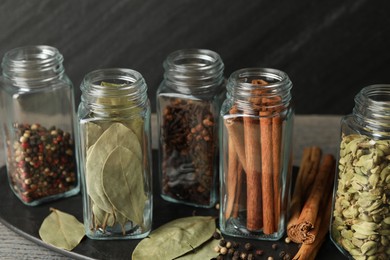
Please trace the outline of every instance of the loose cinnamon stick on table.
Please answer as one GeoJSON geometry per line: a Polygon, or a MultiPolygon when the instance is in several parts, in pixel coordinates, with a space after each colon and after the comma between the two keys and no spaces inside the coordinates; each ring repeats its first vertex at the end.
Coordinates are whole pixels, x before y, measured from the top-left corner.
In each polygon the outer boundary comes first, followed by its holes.
{"type": "Polygon", "coordinates": [[[300,248],[297,253],[292,260],[315,260],[316,256],[324,241],[328,232],[330,217],[331,217],[332,199],[331,192],[325,201],[324,207],[322,207],[323,211],[317,216],[316,225],[312,231],[312,235],[315,239],[313,243],[309,244],[303,244],[300,248]]]}
{"type": "Polygon", "coordinates": [[[288,234],[292,241],[299,243],[309,243],[313,241],[307,239],[308,232],[314,228],[316,224],[315,222],[317,218],[319,211],[321,207],[321,202],[325,194],[331,193],[332,185],[334,177],[335,165],[335,158],[332,156],[334,155],[326,154],[322,160],[318,174],[315,179],[311,192],[305,203],[298,220],[292,225],[288,228],[288,234]]]}
{"type": "Polygon", "coordinates": [[[315,146],[311,147],[304,147],[302,157],[293,192],[292,198],[290,204],[290,219],[287,226],[288,234],[290,236],[296,236],[293,234],[288,233],[295,231],[289,228],[296,223],[299,218],[305,199],[306,190],[309,189],[306,179],[311,178],[317,174],[321,158],[322,150],[318,147],[315,146]]]}

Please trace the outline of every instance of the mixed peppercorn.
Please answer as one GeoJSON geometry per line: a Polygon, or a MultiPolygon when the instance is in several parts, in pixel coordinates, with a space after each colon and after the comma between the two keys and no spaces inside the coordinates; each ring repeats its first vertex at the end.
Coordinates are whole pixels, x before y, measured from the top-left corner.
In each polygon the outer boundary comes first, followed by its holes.
{"type": "MultiPolygon", "coordinates": [[[[223,239],[219,233],[215,232],[213,235],[213,238],[219,240],[219,245],[214,248],[214,249],[219,255],[211,260],[229,260],[227,259],[236,260],[249,260],[262,259],[266,254],[265,250],[261,249],[255,247],[252,243],[248,242],[242,244],[238,242],[234,241],[230,241],[223,239]]],[[[287,260],[292,259],[292,256],[287,252],[283,250],[280,250],[278,259],[287,260]]],[[[278,244],[275,243],[271,245],[272,252],[279,249],[278,244]]],[[[272,260],[275,258],[269,255],[266,260],[272,260]]],[[[287,238],[284,242],[288,243],[290,242],[287,238]]]]}
{"type": "Polygon", "coordinates": [[[77,185],[77,181],[75,169],[74,144],[71,134],[53,126],[48,129],[38,124],[14,124],[15,133],[14,143],[8,143],[8,169],[11,186],[22,201],[28,203],[50,196],[66,192],[77,185]]]}

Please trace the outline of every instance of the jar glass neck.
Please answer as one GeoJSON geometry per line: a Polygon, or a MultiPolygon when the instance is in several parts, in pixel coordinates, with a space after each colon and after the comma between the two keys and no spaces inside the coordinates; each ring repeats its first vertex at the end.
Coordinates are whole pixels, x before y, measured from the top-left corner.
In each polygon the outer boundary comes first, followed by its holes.
{"type": "Polygon", "coordinates": [[[212,92],[222,85],[224,78],[223,74],[224,72],[224,65],[219,55],[211,50],[199,49],[188,49],[184,50],[179,50],[172,53],[166,59],[163,64],[165,71],[164,76],[165,84],[169,87],[176,90],[181,93],[190,94],[198,94],[212,92]]]}
{"type": "Polygon", "coordinates": [[[371,85],[362,89],[355,97],[355,106],[353,110],[354,115],[359,124],[363,126],[369,130],[374,131],[381,135],[390,135],[390,85],[371,85]]]}
{"type": "Polygon", "coordinates": [[[130,69],[114,68],[112,69],[104,69],[93,71],[86,75],[81,85],[82,96],[81,97],[81,101],[93,114],[100,116],[123,116],[141,112],[141,109],[145,107],[148,102],[147,91],[147,86],[145,81],[141,74],[136,71],[130,69]]]}
{"type": "Polygon", "coordinates": [[[286,73],[275,69],[263,68],[245,68],[232,73],[228,80],[227,87],[227,98],[236,105],[239,110],[249,113],[253,110],[256,111],[267,111],[265,110],[280,111],[285,110],[290,105],[291,99],[291,93],[292,83],[286,73]]]}
{"type": "Polygon", "coordinates": [[[43,84],[53,80],[61,78],[64,74],[63,59],[62,55],[56,48],[48,46],[29,46],[25,47],[21,47],[8,51],[3,58],[2,63],[3,76],[7,79],[12,81],[14,86],[21,87],[32,88],[41,86],[43,84]]]}

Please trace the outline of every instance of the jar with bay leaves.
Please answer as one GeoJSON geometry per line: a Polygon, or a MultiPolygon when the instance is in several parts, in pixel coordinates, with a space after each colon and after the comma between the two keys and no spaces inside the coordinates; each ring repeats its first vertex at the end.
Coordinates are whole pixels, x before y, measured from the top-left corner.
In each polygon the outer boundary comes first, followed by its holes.
{"type": "Polygon", "coordinates": [[[287,74],[276,69],[260,68],[247,68],[236,71],[229,77],[227,85],[227,97],[222,106],[221,112],[220,161],[221,200],[220,215],[220,228],[222,233],[233,236],[265,240],[279,240],[285,231],[286,218],[290,187],[292,140],[292,136],[294,112],[291,102],[291,92],[292,84],[287,74]]]}
{"type": "Polygon", "coordinates": [[[80,189],[77,171],[76,172],[74,137],[73,131],[74,127],[75,111],[73,85],[65,73],[62,54],[55,48],[50,46],[26,46],[13,49],[5,54],[2,61],[2,76],[0,80],[1,96],[1,119],[3,127],[3,142],[5,146],[8,178],[11,189],[24,204],[33,206],[57,199],[74,195],[78,193],[80,189]]]}
{"type": "Polygon", "coordinates": [[[390,85],[371,85],[362,89],[355,97],[355,106],[352,113],[344,117],[341,122],[341,136],[338,165],[334,190],[333,207],[331,226],[331,239],[341,252],[350,258],[357,259],[390,259],[390,85]]]}
{"type": "Polygon", "coordinates": [[[213,51],[202,49],[188,49],[172,52],[166,59],[163,65],[165,70],[164,79],[160,85],[157,94],[157,113],[159,129],[159,172],[162,197],[167,201],[208,208],[215,204],[217,197],[216,193],[218,161],[218,127],[218,114],[224,91],[224,65],[219,55],[213,51]]]}
{"type": "Polygon", "coordinates": [[[151,158],[150,123],[150,104],[147,95],[147,85],[141,74],[133,70],[119,68],[95,70],[85,76],[81,85],[82,94],[78,112],[79,125],[78,156],[78,166],[82,178],[84,218],[84,223],[87,236],[93,239],[138,239],[147,236],[151,230],[152,218],[152,181],[151,158]]]}

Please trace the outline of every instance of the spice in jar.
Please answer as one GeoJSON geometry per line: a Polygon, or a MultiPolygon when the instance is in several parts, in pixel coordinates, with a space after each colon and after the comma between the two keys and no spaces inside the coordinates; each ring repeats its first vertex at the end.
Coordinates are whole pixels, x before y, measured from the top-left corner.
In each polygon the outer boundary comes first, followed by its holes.
{"type": "Polygon", "coordinates": [[[365,257],[372,256],[378,257],[377,259],[390,259],[390,209],[389,205],[390,191],[390,140],[375,140],[363,135],[358,135],[352,134],[343,136],[340,147],[340,152],[338,182],[337,191],[335,195],[333,218],[331,228],[333,240],[340,245],[354,257],[361,256],[365,257]]]}
{"type": "Polygon", "coordinates": [[[162,133],[163,151],[162,172],[163,194],[167,195],[175,199],[194,203],[202,205],[206,205],[210,204],[210,194],[214,184],[214,166],[216,145],[215,130],[215,120],[213,113],[210,109],[210,103],[202,101],[189,100],[178,98],[164,98],[167,103],[163,112],[162,119],[162,133]]]}
{"type": "Polygon", "coordinates": [[[8,143],[8,164],[10,168],[8,171],[11,185],[14,190],[21,200],[26,203],[49,196],[62,193],[74,188],[77,184],[77,179],[75,169],[74,145],[72,136],[68,133],[54,126],[48,129],[38,124],[15,124],[14,127],[16,137],[14,143],[8,143]]]}

